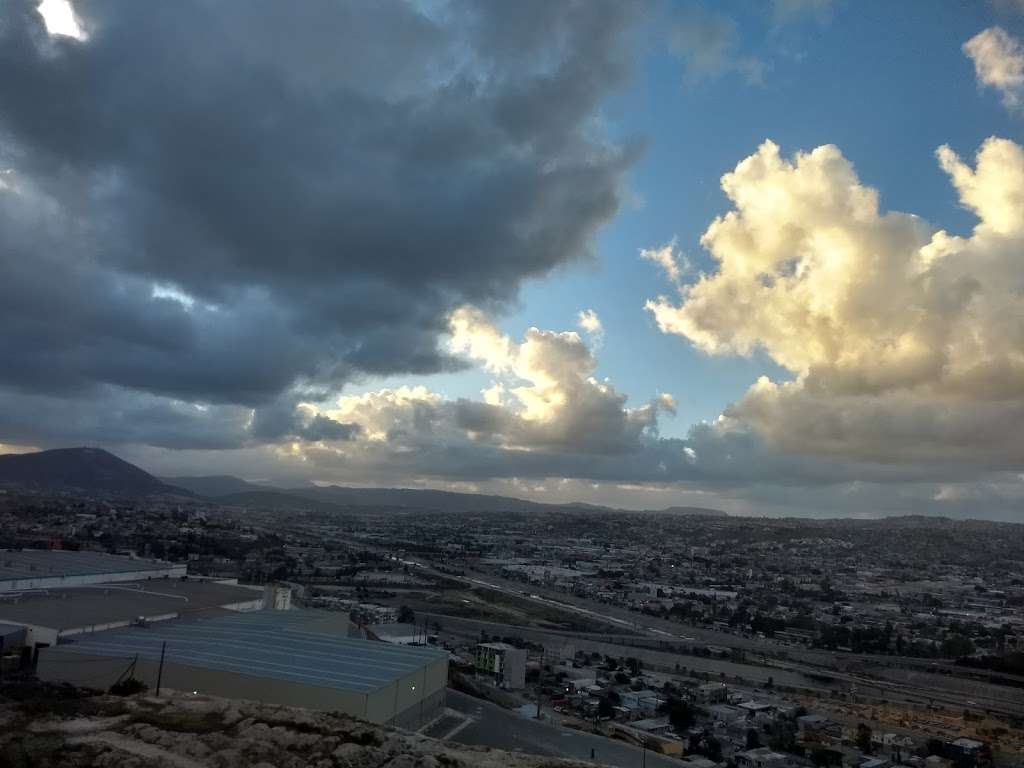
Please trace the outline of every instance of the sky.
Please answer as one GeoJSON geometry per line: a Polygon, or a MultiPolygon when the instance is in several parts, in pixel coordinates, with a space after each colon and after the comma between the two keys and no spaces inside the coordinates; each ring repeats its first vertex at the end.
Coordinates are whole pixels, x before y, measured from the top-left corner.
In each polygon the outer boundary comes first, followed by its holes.
{"type": "Polygon", "coordinates": [[[189,0],[155,5],[109,0],[7,0],[0,10],[0,453],[85,444],[104,447],[160,476],[231,474],[253,481],[441,488],[646,509],[695,504],[747,515],[858,516],[921,514],[1024,520],[1024,1],[847,0],[695,0],[363,1],[189,0]]]}

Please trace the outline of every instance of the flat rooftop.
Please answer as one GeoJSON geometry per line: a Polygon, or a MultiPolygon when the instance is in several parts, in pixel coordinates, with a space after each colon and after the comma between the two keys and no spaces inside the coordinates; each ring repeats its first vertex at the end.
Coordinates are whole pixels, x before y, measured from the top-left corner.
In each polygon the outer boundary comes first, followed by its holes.
{"type": "Polygon", "coordinates": [[[53,588],[0,595],[0,622],[32,625],[61,630],[81,628],[134,619],[140,616],[152,617],[174,613],[182,615],[260,599],[263,592],[238,586],[209,582],[165,578],[94,586],[53,588]]]}
{"type": "Polygon", "coordinates": [[[116,574],[167,569],[174,565],[165,561],[129,557],[103,553],[62,550],[26,550],[0,550],[0,582],[8,580],[49,577],[116,574]]]}
{"type": "Polygon", "coordinates": [[[130,659],[137,654],[140,658],[159,661],[163,641],[167,643],[166,660],[172,663],[336,689],[365,692],[375,691],[448,655],[440,650],[423,647],[397,646],[379,642],[351,639],[338,633],[341,626],[330,612],[292,610],[241,613],[196,620],[162,622],[146,628],[133,628],[80,636],[60,646],[61,650],[95,656],[130,659]]]}

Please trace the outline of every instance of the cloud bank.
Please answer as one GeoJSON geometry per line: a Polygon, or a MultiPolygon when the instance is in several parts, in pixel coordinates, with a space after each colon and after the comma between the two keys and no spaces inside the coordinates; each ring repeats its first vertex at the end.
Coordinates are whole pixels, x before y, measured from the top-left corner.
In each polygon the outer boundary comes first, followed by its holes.
{"type": "Polygon", "coordinates": [[[722,178],[722,188],[734,208],[710,224],[701,242],[717,263],[716,271],[680,288],[678,299],[660,297],[646,303],[662,332],[681,335],[710,355],[748,354],[760,349],[793,374],[791,381],[760,380],[720,418],[720,430],[756,433],[770,449],[801,456],[878,463],[940,475],[954,466],[967,475],[1019,471],[1024,454],[1019,436],[1024,430],[1024,274],[1020,267],[1024,244],[1024,148],[1009,140],[990,138],[981,146],[972,166],[945,145],[935,152],[965,208],[977,215],[978,223],[968,238],[946,233],[911,214],[880,211],[877,192],[861,183],[851,163],[832,145],[787,158],[769,141],[722,178]]]}
{"type": "Polygon", "coordinates": [[[11,0],[0,7],[0,240],[3,249],[0,313],[0,434],[10,440],[28,436],[20,409],[31,404],[40,421],[34,442],[135,440],[184,448],[199,416],[214,413],[223,445],[281,437],[343,436],[344,428],[307,420],[297,405],[367,376],[455,370],[464,364],[440,345],[451,310],[468,302],[496,309],[515,299],[521,282],[592,254],[594,234],[617,212],[635,150],[606,141],[595,125],[603,101],[625,79],[638,7],[628,2],[418,4],[389,0],[362,3],[184,0],[152,7],[104,0],[49,1],[45,22],[34,0],[11,0]]]}

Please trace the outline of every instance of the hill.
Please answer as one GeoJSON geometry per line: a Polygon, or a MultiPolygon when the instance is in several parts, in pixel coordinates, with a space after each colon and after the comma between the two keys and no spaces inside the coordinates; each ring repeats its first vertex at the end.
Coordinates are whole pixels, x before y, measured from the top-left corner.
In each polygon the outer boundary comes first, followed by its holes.
{"type": "Polygon", "coordinates": [[[653,510],[654,512],[662,514],[715,517],[728,517],[727,513],[721,510],[710,508],[682,506],[674,506],[659,510],[653,510]]]}
{"type": "Polygon", "coordinates": [[[69,490],[134,497],[161,494],[190,495],[188,491],[165,484],[152,475],[104,450],[96,448],[80,447],[48,450],[35,453],[0,455],[0,484],[40,490],[59,491],[69,490]]]}
{"type": "Polygon", "coordinates": [[[278,490],[269,487],[255,484],[230,475],[212,475],[208,476],[189,476],[160,478],[161,481],[169,485],[188,490],[198,495],[212,498],[235,494],[273,490],[278,490]]]}
{"type": "Polygon", "coordinates": [[[228,506],[250,507],[277,510],[300,511],[340,512],[345,510],[345,505],[331,502],[327,500],[300,496],[278,489],[269,489],[257,491],[248,491],[213,497],[215,502],[228,506]]]}

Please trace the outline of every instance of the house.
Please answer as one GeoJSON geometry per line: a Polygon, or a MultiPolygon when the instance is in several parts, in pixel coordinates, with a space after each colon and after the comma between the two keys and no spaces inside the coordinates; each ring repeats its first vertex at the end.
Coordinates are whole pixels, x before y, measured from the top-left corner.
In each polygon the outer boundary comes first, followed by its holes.
{"type": "Polygon", "coordinates": [[[878,742],[881,746],[881,752],[888,752],[890,759],[894,762],[899,763],[903,762],[905,758],[913,754],[916,747],[915,741],[910,737],[892,733],[884,733],[878,738],[878,742]]]}
{"type": "Polygon", "coordinates": [[[697,703],[704,704],[712,704],[725,703],[728,699],[728,689],[723,683],[708,683],[698,687],[694,692],[694,698],[697,703]]]}
{"type": "Polygon", "coordinates": [[[735,705],[748,714],[747,717],[753,721],[756,725],[761,725],[772,721],[777,710],[774,705],[766,702],[750,701],[743,701],[735,705]]]}
{"type": "Polygon", "coordinates": [[[745,720],[747,716],[743,710],[735,706],[724,704],[718,704],[708,707],[708,713],[713,723],[722,723],[726,725],[745,720]]]}
{"type": "Polygon", "coordinates": [[[949,742],[946,746],[946,755],[960,768],[973,768],[981,762],[987,761],[988,753],[987,746],[984,742],[973,739],[961,737],[949,742]]]}
{"type": "Polygon", "coordinates": [[[842,728],[839,723],[825,716],[816,714],[809,714],[797,718],[797,722],[799,738],[805,741],[828,742],[842,738],[842,728]]]}
{"type": "Polygon", "coordinates": [[[589,678],[581,678],[565,680],[564,684],[569,693],[582,693],[587,691],[593,687],[597,687],[596,678],[591,677],[589,678]]]}
{"type": "Polygon", "coordinates": [[[698,755],[689,755],[680,759],[680,763],[686,768],[717,768],[718,764],[705,757],[698,755]]]}
{"type": "Polygon", "coordinates": [[[774,751],[767,747],[760,747],[736,753],[734,758],[738,768],[781,768],[789,763],[789,756],[774,751]]]}
{"type": "Polygon", "coordinates": [[[671,724],[667,715],[661,717],[649,718],[635,721],[630,725],[633,729],[656,735],[671,735],[673,731],[671,724]]]}
{"type": "Polygon", "coordinates": [[[621,706],[630,710],[632,719],[637,719],[651,717],[666,703],[664,698],[655,691],[646,689],[639,691],[630,691],[621,694],[621,706]]]}

